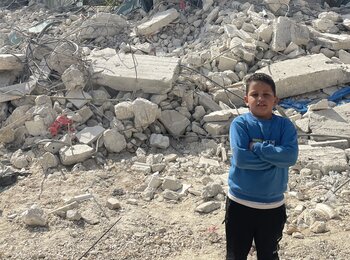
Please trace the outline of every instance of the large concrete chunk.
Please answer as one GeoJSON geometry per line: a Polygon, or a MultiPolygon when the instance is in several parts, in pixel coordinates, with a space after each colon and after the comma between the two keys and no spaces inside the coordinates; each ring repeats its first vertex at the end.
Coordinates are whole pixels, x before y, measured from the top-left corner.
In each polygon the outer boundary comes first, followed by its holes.
{"type": "Polygon", "coordinates": [[[284,98],[318,90],[327,87],[346,83],[350,82],[350,67],[338,64],[334,64],[331,59],[328,58],[322,54],[316,54],[290,60],[279,62],[263,68],[257,72],[265,73],[271,75],[276,84],[277,94],[280,98],[284,98]]]}
{"type": "Polygon", "coordinates": [[[125,19],[120,16],[115,14],[101,12],[96,14],[82,24],[81,29],[79,36],[82,39],[91,39],[96,38],[102,36],[113,36],[125,30],[127,23],[125,19]]]}
{"type": "Polygon", "coordinates": [[[164,94],[170,91],[176,72],[177,72],[179,60],[176,58],[149,56],[151,55],[133,55],[129,54],[121,55],[116,54],[115,50],[109,48],[99,51],[92,52],[92,53],[89,57],[92,61],[91,71],[94,76],[93,79],[96,84],[110,87],[117,90],[128,91],[132,91],[141,90],[146,93],[164,94]]]}
{"type": "Polygon", "coordinates": [[[272,41],[271,46],[272,50],[277,51],[282,51],[286,49],[290,42],[293,42],[298,45],[306,45],[310,38],[309,31],[307,27],[303,25],[298,25],[292,20],[286,17],[280,17],[274,21],[274,32],[272,41]]]}
{"type": "Polygon", "coordinates": [[[25,56],[24,54],[18,54],[14,55],[10,54],[0,54],[0,71],[18,70],[22,70],[23,66],[22,61],[24,60],[25,56]]]}
{"type": "Polygon", "coordinates": [[[146,35],[154,33],[166,26],[176,19],[178,18],[179,14],[176,9],[172,8],[163,12],[160,12],[155,15],[148,21],[137,26],[137,33],[142,35],[146,35]]]}
{"type": "Polygon", "coordinates": [[[60,149],[59,153],[61,161],[63,165],[70,165],[84,161],[92,156],[94,152],[93,148],[89,146],[84,144],[82,145],[78,144],[71,147],[66,146],[60,149]]]}
{"type": "Polygon", "coordinates": [[[316,42],[323,47],[325,47],[334,50],[346,49],[350,49],[350,35],[346,34],[336,34],[324,33],[319,35],[322,35],[318,37],[316,37],[316,42]]]}
{"type": "Polygon", "coordinates": [[[347,162],[346,154],[344,150],[332,147],[321,148],[319,147],[312,147],[308,145],[299,145],[299,157],[297,163],[295,167],[302,169],[302,168],[317,169],[321,170],[325,175],[330,171],[336,171],[341,172],[349,169],[347,162]]]}
{"type": "Polygon", "coordinates": [[[185,116],[174,110],[166,110],[161,112],[160,122],[161,120],[161,122],[168,131],[170,133],[173,135],[177,136],[182,135],[185,131],[185,130],[190,123],[190,122],[185,116]]]}
{"type": "Polygon", "coordinates": [[[26,94],[30,94],[34,89],[36,86],[36,81],[29,81],[29,82],[17,84],[5,87],[1,87],[0,90],[0,102],[4,102],[13,100],[21,98],[22,96],[26,94]]]}
{"type": "Polygon", "coordinates": [[[138,98],[132,102],[132,107],[134,115],[134,124],[136,128],[147,127],[152,123],[155,121],[159,114],[158,107],[159,106],[145,99],[142,98],[138,98]]]}
{"type": "Polygon", "coordinates": [[[102,126],[96,125],[98,126],[88,127],[87,127],[82,130],[76,134],[76,136],[80,143],[89,144],[93,142],[99,138],[103,133],[105,130],[102,126]]]}

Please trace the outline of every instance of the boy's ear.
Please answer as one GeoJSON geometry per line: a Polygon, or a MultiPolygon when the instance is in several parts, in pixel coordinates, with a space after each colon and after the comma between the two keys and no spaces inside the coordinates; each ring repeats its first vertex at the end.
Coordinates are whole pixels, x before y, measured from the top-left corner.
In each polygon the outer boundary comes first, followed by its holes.
{"type": "Polygon", "coordinates": [[[275,104],[273,105],[277,105],[279,102],[280,100],[276,95],[275,100],[275,104]]]}
{"type": "Polygon", "coordinates": [[[244,96],[244,101],[246,105],[247,107],[248,105],[248,97],[246,96],[244,96]]]}

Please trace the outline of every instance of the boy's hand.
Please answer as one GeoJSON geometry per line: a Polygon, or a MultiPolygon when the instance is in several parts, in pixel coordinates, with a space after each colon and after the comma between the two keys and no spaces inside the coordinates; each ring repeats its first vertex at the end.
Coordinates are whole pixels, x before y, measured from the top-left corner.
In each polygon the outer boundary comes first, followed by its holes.
{"type": "Polygon", "coordinates": [[[253,149],[253,145],[257,142],[250,142],[249,145],[249,150],[252,151],[253,149]]]}

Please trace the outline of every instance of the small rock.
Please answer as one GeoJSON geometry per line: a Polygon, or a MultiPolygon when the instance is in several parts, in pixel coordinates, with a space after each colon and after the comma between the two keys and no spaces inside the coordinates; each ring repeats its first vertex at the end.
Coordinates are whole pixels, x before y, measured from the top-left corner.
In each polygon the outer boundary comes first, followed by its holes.
{"type": "Polygon", "coordinates": [[[292,236],[293,238],[302,239],[304,238],[304,235],[302,233],[298,232],[294,232],[293,234],[292,232],[292,236]]]}
{"type": "Polygon", "coordinates": [[[164,136],[161,134],[152,134],[150,138],[150,145],[153,147],[164,149],[168,148],[170,144],[169,139],[169,137],[165,136],[164,136]]]}
{"type": "Polygon", "coordinates": [[[66,218],[69,220],[73,221],[77,221],[81,219],[81,214],[76,210],[68,210],[66,213],[66,218]]]}
{"type": "Polygon", "coordinates": [[[326,224],[326,223],[321,221],[317,221],[315,222],[311,225],[310,230],[315,233],[325,233],[327,231],[326,224]]]}
{"type": "Polygon", "coordinates": [[[38,206],[36,205],[32,205],[31,207],[22,214],[22,218],[25,224],[29,226],[46,226],[47,223],[43,215],[44,215],[44,211],[38,206]]]}
{"type": "Polygon", "coordinates": [[[203,203],[198,206],[195,210],[196,212],[203,213],[209,213],[220,208],[221,207],[221,203],[219,202],[213,201],[210,201],[203,203]]]}
{"type": "Polygon", "coordinates": [[[165,177],[162,185],[162,189],[164,190],[168,189],[173,191],[177,191],[182,188],[182,183],[179,181],[173,178],[169,177],[165,177]]]}
{"type": "Polygon", "coordinates": [[[118,209],[122,208],[121,207],[119,200],[118,200],[114,198],[109,198],[107,201],[106,205],[109,209],[113,210],[118,209]]]}
{"type": "Polygon", "coordinates": [[[176,201],[180,199],[180,194],[174,191],[173,191],[166,189],[165,189],[162,194],[164,198],[170,200],[174,200],[176,201]]]}

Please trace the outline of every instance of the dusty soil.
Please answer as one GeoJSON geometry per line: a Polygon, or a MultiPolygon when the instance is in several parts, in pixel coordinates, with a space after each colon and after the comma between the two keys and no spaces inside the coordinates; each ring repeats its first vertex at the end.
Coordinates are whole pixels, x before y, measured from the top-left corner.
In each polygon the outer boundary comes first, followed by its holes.
{"type": "MultiPolygon", "coordinates": [[[[193,211],[201,200],[200,196],[189,194],[178,202],[165,201],[159,194],[151,201],[146,201],[141,198],[139,190],[144,185],[146,177],[144,173],[130,171],[130,155],[123,155],[109,160],[104,168],[80,172],[57,171],[50,175],[43,181],[44,173],[34,165],[31,169],[31,175],[18,181],[15,185],[0,192],[0,208],[3,212],[0,218],[0,259],[79,259],[102,235],[109,228],[120,218],[119,222],[94,247],[83,259],[172,259],[219,260],[224,259],[225,251],[224,225],[222,223],[224,216],[224,202],[221,209],[208,214],[200,214],[193,211]],[[87,220],[71,221],[48,213],[53,209],[64,205],[63,199],[86,193],[91,192],[97,201],[89,200],[79,204],[79,211],[87,220]],[[40,205],[47,215],[48,223],[47,227],[25,227],[20,214],[35,203],[40,205]],[[106,200],[114,195],[122,204],[122,210],[111,210],[106,207],[106,200]],[[136,199],[137,205],[130,204],[130,199],[136,199]],[[7,217],[17,213],[13,220],[7,217]],[[123,156],[126,160],[120,163],[123,156]]],[[[349,243],[350,239],[350,210],[349,203],[342,203],[340,218],[327,221],[328,232],[321,234],[315,234],[307,230],[303,231],[304,239],[298,239],[286,234],[281,242],[280,259],[349,259],[350,251],[349,243]]],[[[190,184],[199,190],[202,186],[200,179],[206,175],[192,167],[187,171],[179,171],[177,176],[183,183],[190,184]]],[[[225,178],[228,167],[227,163],[215,171],[223,174],[211,174],[211,178],[225,178]]],[[[290,215],[297,202],[295,198],[287,197],[287,205],[290,215]]],[[[178,157],[196,161],[198,154],[178,157]]],[[[95,162],[91,159],[88,163],[93,166],[95,162]]],[[[248,259],[256,259],[254,254],[248,259]]],[[[161,176],[168,175],[166,170],[161,176]]],[[[292,181],[297,177],[291,176],[292,181]]]]}

